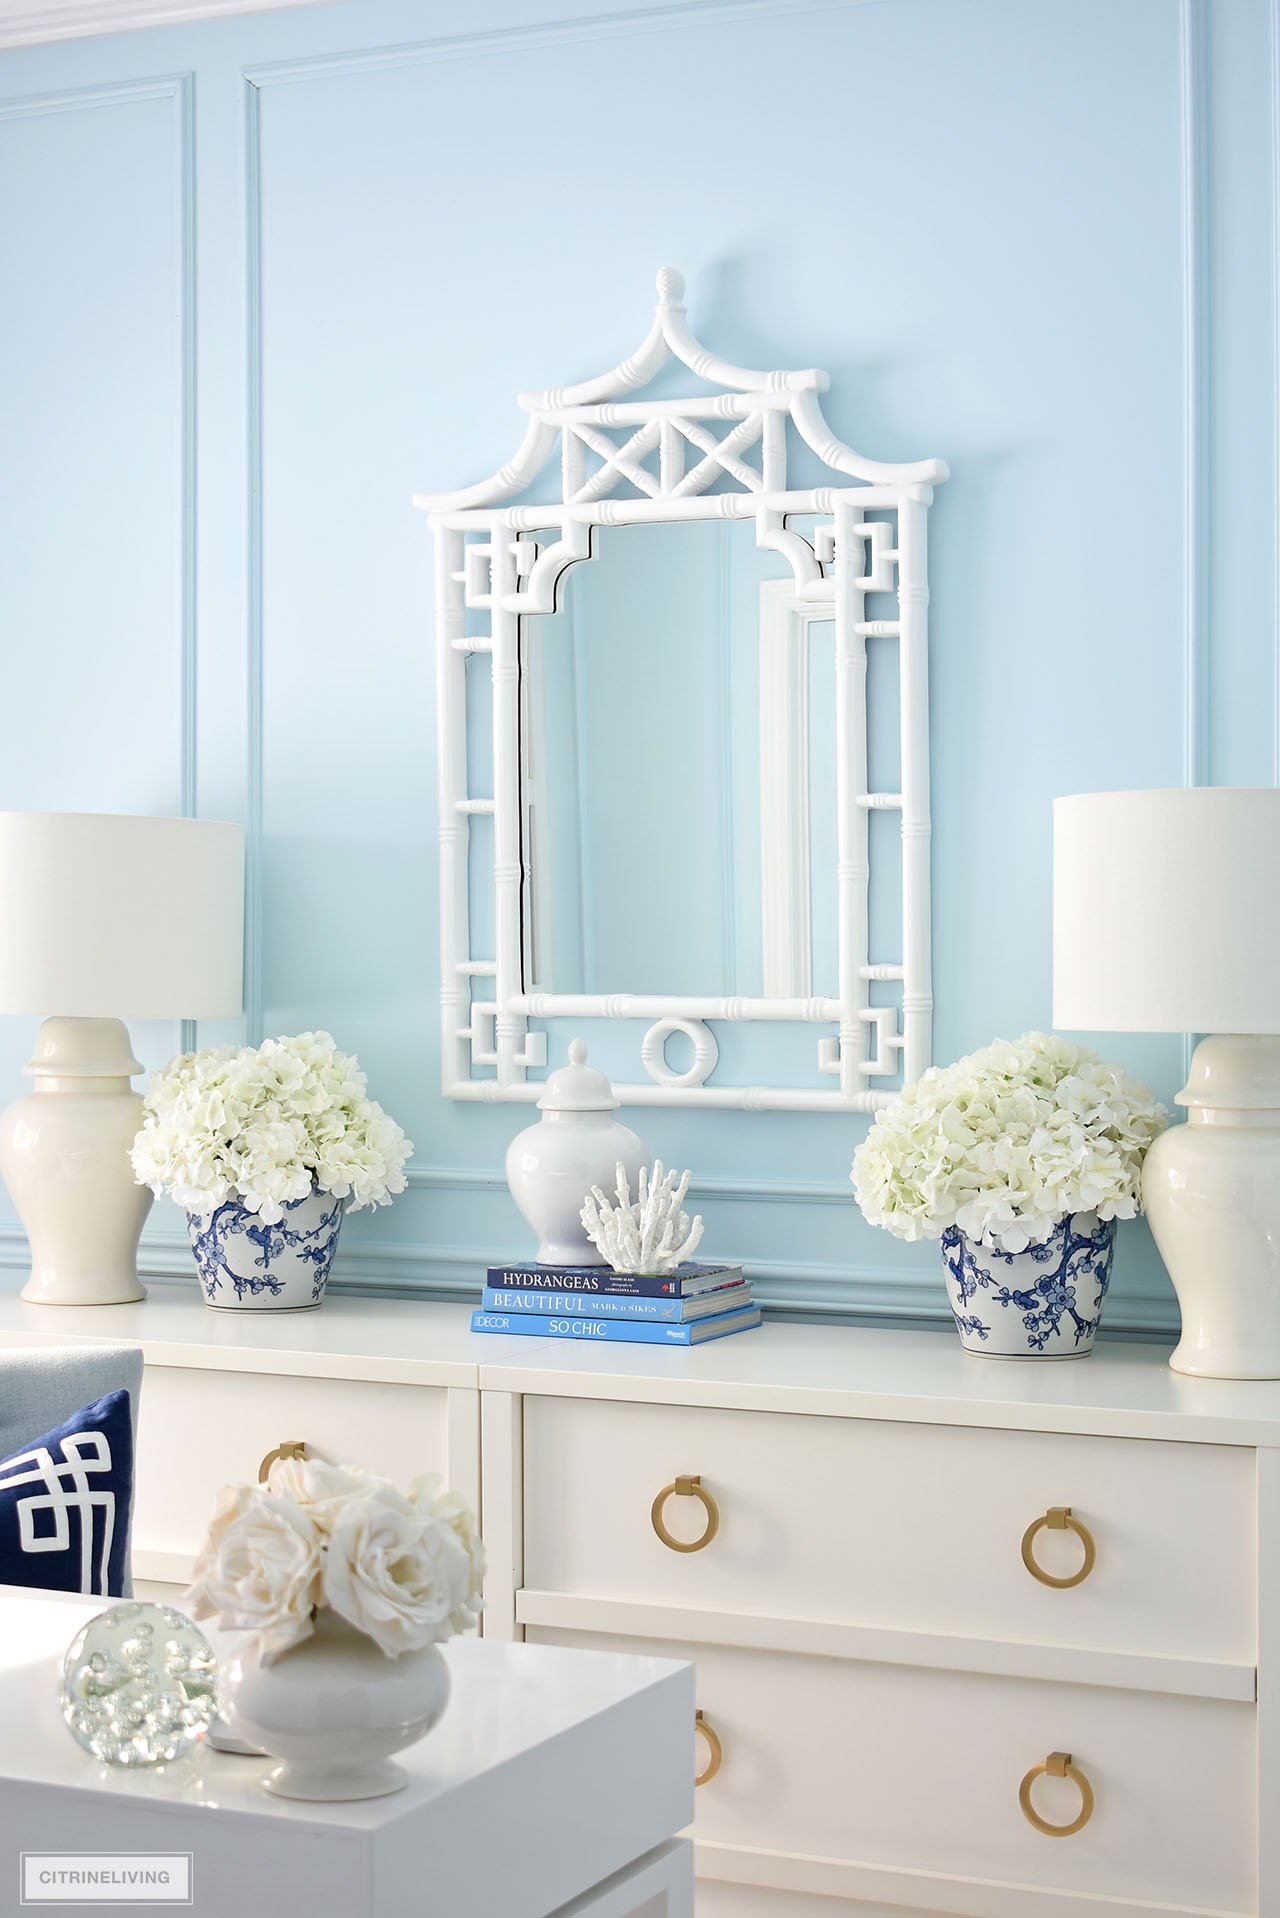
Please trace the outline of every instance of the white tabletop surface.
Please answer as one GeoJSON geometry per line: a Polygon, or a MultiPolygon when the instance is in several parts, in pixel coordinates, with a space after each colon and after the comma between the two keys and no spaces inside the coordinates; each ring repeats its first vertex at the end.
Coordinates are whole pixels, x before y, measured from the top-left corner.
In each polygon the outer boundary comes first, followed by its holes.
{"type": "MultiPolygon", "coordinates": [[[[238,1890],[229,1877],[238,1863],[294,1883],[311,1861],[338,1878],[351,1866],[354,1884],[385,1882],[408,1860],[454,1889],[415,1908],[424,1917],[491,1918],[548,1913],[666,1840],[692,1817],[693,1667],[672,1660],[464,1638],[444,1646],[454,1684],[450,1704],[436,1730],[396,1759],[412,1776],[408,1789],[379,1799],[314,1805],[273,1797],[260,1786],[272,1760],[225,1756],[205,1747],[171,1765],[135,1772],[103,1766],[81,1751],[62,1721],[56,1693],[63,1655],[79,1627],[103,1608],[101,1601],[0,1588],[0,1912],[22,1848],[84,1850],[151,1848],[194,1850],[198,1913],[232,1917],[238,1890]],[[522,1825],[547,1835],[545,1845],[515,1844],[515,1855],[492,1843],[494,1832],[519,1837],[522,1825]]],[[[340,1904],[311,1907],[308,1918],[350,1918],[340,1904]]]]}
{"type": "Polygon", "coordinates": [[[482,1389],[753,1408],[856,1417],[1280,1446],[1280,1383],[1202,1380],[1171,1372],[1167,1361],[1172,1346],[1100,1341],[1087,1357],[1067,1361],[994,1359],[966,1354],[952,1330],[898,1329],[874,1326],[767,1323],[762,1328],[686,1350],[620,1343],[585,1351],[567,1341],[486,1335],[480,1373],[482,1389]]]}
{"type": "Polygon", "coordinates": [[[8,1345],[103,1341],[142,1346],[147,1362],[241,1371],[279,1372],[430,1385],[475,1387],[483,1340],[471,1334],[469,1306],[331,1294],[318,1309],[284,1312],[263,1310],[233,1311],[206,1308],[195,1283],[149,1282],[147,1299],[139,1303],[102,1306],[52,1306],[27,1303],[20,1298],[21,1274],[0,1279],[0,1343],[8,1345]]]}
{"type": "MultiPolygon", "coordinates": [[[[450,1705],[437,1729],[396,1759],[414,1778],[412,1789],[380,1799],[317,1805],[264,1794],[259,1785],[273,1761],[230,1757],[201,1746],[191,1758],[143,1773],[101,1765],[82,1751],[63,1723],[57,1700],[58,1676],[66,1649],[81,1626],[104,1609],[102,1600],[0,1588],[0,1780],[136,1795],[140,1784],[151,1796],[244,1810],[270,1818],[364,1831],[402,1818],[411,1808],[524,1755],[582,1721],[690,1667],[669,1660],[468,1638],[454,1639],[443,1648],[454,1684],[450,1705]]],[[[226,1643],[206,1622],[201,1627],[220,1650],[226,1643]]]]}
{"type": "MultiPolygon", "coordinates": [[[[0,1910],[15,1910],[19,1855],[191,1853],[197,1918],[264,1918],[288,1911],[314,1918],[559,1918],[596,1890],[675,1848],[667,1842],[693,1818],[693,1667],[676,1661],[462,1638],[444,1647],[454,1691],[437,1729],[396,1759],[411,1776],[408,1788],[381,1799],[319,1805],[279,1799],[260,1788],[272,1759],[241,1759],[202,1746],[185,1759],[149,1770],[114,1770],[87,1757],[60,1720],[57,1679],[69,1641],[103,1603],[0,1586],[0,1910]]],[[[110,1905],[128,1916],[155,1907],[110,1905]]]]}
{"type": "Polygon", "coordinates": [[[965,1354],[952,1331],[776,1322],[736,1336],[686,1349],[615,1343],[586,1350],[570,1342],[470,1333],[471,1306],[343,1294],[327,1298],[319,1310],[290,1313],[212,1311],[205,1307],[194,1284],[155,1282],[141,1304],[103,1307],[40,1307],[20,1301],[18,1278],[0,1281],[0,1348],[55,1342],[116,1341],[142,1345],[148,1364],[331,1377],[878,1418],[1280,1446],[1280,1382],[1201,1381],[1169,1371],[1170,1342],[1160,1345],[1101,1340],[1089,1357],[1069,1362],[988,1359],[965,1354]]]}

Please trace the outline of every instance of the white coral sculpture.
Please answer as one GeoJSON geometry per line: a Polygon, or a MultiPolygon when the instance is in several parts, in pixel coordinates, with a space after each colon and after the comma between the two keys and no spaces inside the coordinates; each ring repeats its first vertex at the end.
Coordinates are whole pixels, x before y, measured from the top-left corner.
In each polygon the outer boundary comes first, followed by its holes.
{"type": "Polygon", "coordinates": [[[599,1186],[594,1186],[579,1215],[588,1237],[615,1271],[660,1276],[672,1272],[696,1249],[705,1230],[701,1215],[691,1221],[682,1208],[691,1174],[665,1173],[660,1159],[650,1168],[641,1168],[638,1174],[638,1200],[632,1202],[628,1177],[621,1161],[616,1166],[617,1205],[611,1204],[599,1186]]]}

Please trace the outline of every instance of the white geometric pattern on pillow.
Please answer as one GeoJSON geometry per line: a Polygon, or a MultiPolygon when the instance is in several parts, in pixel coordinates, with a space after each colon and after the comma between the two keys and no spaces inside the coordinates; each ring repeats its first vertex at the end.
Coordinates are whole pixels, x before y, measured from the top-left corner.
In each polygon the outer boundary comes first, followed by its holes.
{"type": "Polygon", "coordinates": [[[110,1554],[115,1525],[116,1501],[114,1490],[94,1490],[89,1483],[90,1475],[109,1474],[112,1468],[111,1448],[105,1432],[81,1430],[60,1439],[64,1462],[56,1462],[48,1446],[38,1446],[0,1463],[0,1490],[28,1484],[43,1486],[43,1493],[16,1501],[20,1549],[27,1554],[66,1552],[71,1545],[71,1514],[77,1515],[80,1537],[80,1591],[87,1595],[106,1595],[110,1554]],[[91,1563],[95,1510],[103,1511],[103,1536],[96,1581],[91,1563]],[[52,1531],[36,1531],[37,1514],[52,1515],[52,1531]]]}

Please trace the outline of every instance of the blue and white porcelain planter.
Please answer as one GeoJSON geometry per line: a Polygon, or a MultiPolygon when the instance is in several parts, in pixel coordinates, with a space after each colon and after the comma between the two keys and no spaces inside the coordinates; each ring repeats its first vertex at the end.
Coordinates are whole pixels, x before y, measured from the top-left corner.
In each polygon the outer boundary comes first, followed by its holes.
{"type": "Polygon", "coordinates": [[[321,1303],[338,1242],[345,1200],[315,1190],[286,1206],[283,1221],[269,1225],[236,1200],[227,1201],[209,1215],[188,1214],[187,1226],[205,1303],[213,1309],[290,1311],[314,1308],[321,1303]]]}
{"type": "Polygon", "coordinates": [[[964,1351],[984,1357],[1064,1359],[1084,1356],[1091,1350],[1110,1280],[1116,1225],[1090,1212],[1063,1217],[1047,1240],[1015,1255],[971,1240],[955,1226],[942,1233],[941,1246],[950,1302],[964,1351]]]}

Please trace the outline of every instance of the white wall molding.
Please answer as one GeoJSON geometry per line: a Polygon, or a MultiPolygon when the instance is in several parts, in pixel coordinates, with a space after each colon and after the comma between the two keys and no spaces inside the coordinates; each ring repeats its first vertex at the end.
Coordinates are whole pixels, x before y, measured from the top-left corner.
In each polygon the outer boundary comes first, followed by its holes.
{"type": "MultiPolygon", "coordinates": [[[[191,24],[246,14],[319,4],[322,0],[0,0],[0,50],[80,38],[191,24]]],[[[395,64],[406,57],[422,57],[422,47],[455,46],[463,51],[510,39],[523,45],[527,36],[573,39],[595,38],[599,30],[642,31],[649,20],[662,24],[700,15],[725,13],[735,20],[781,12],[812,12],[869,3],[869,0],[691,0],[690,4],[630,9],[581,21],[555,20],[519,28],[496,29],[391,47],[367,49],[296,62],[280,62],[274,76],[282,79],[307,77],[300,69],[348,70],[351,65],[395,64]]]]}
{"type": "Polygon", "coordinates": [[[1273,678],[1272,699],[1273,721],[1273,782],[1280,786],[1280,0],[1269,0],[1270,37],[1272,272],[1273,501],[1272,520],[1273,556],[1273,678]]]}
{"type": "Polygon", "coordinates": [[[264,1038],[263,967],[264,698],[263,461],[263,311],[261,103],[259,87],[246,77],[242,86],[244,156],[245,310],[245,450],[248,516],[246,529],[245,800],[246,875],[244,946],[244,1014],[246,1043],[257,1045],[264,1038]]]}
{"type": "Polygon", "coordinates": [[[451,1167],[435,1164],[412,1164],[405,1170],[408,1188],[426,1188],[434,1190],[471,1191],[482,1190],[506,1190],[506,1181],[503,1173],[499,1168],[451,1167]]]}
{"type": "MultiPolygon", "coordinates": [[[[1208,783],[1209,695],[1208,623],[1209,603],[1209,326],[1206,32],[1202,0],[1179,0],[1180,190],[1182,286],[1183,614],[1182,653],[1183,685],[1183,785],[1196,786],[1208,783]]],[[[1182,1038],[1183,1073],[1189,1077],[1195,1034],[1182,1038]]]]}
{"type": "Polygon", "coordinates": [[[33,0],[0,0],[0,50],[23,46],[158,27],[186,24],[244,13],[315,4],[317,0],[33,0]]]}
{"type": "MultiPolygon", "coordinates": [[[[854,1204],[851,1183],[847,1178],[829,1181],[806,1181],[762,1178],[748,1181],[720,1175],[695,1176],[690,1186],[691,1197],[700,1202],[812,1204],[837,1204],[848,1208],[854,1204]]],[[[437,1190],[473,1191],[507,1190],[505,1173],[498,1167],[453,1167],[440,1164],[412,1164],[405,1173],[409,1187],[437,1190]]]]}
{"type": "Polygon", "coordinates": [[[746,1182],[721,1175],[702,1175],[691,1182],[691,1193],[699,1200],[739,1203],[835,1204],[848,1208],[854,1204],[851,1181],[847,1178],[830,1181],[801,1181],[763,1178],[746,1182]]]}
{"type": "MultiPolygon", "coordinates": [[[[197,496],[198,474],[197,415],[197,277],[196,254],[197,186],[195,151],[195,75],[189,72],[178,76],[176,91],[179,147],[180,347],[181,470],[179,627],[180,635],[180,811],[185,818],[198,815],[198,745],[197,496]]],[[[180,1026],[180,1047],[183,1052],[194,1050],[198,1042],[196,1021],[184,1019],[180,1026]]]]}
{"type": "Polygon", "coordinates": [[[881,0],[674,0],[673,4],[605,12],[579,19],[554,18],[518,26],[500,27],[268,63],[244,69],[246,76],[259,85],[288,84],[335,76],[509,52],[518,54],[547,44],[570,45],[666,30],[713,19],[735,24],[753,19],[841,11],[857,6],[879,4],[881,0]]]}
{"type": "MultiPolygon", "coordinates": [[[[940,1273],[905,1273],[888,1268],[844,1265],[834,1262],[745,1260],[743,1264],[761,1303],[776,1312],[799,1317],[897,1319],[925,1324],[952,1322],[940,1273]]],[[[331,1286],[337,1292],[360,1292],[379,1297],[428,1298],[475,1297],[483,1284],[486,1263],[499,1263],[505,1256],[498,1246],[488,1253],[474,1245],[395,1242],[379,1246],[340,1246],[331,1286]]],[[[1178,1327],[1174,1297],[1120,1289],[1110,1294],[1105,1313],[1105,1331],[1150,1337],[1172,1336],[1178,1327]]],[[[185,1236],[159,1232],[142,1238],[138,1269],[144,1281],[196,1282],[190,1248],[185,1236]]],[[[0,1270],[25,1271],[29,1257],[25,1235],[15,1226],[0,1227],[0,1270]]],[[[513,1260],[528,1254],[519,1248],[505,1255],[513,1260]]]]}
{"type": "MultiPolygon", "coordinates": [[[[843,1262],[749,1259],[744,1262],[760,1299],[776,1310],[809,1314],[838,1312],[950,1323],[940,1272],[905,1272],[895,1267],[843,1262]],[[855,1294],[850,1301],[833,1293],[855,1294]]],[[[760,1179],[749,1183],[719,1175],[706,1175],[691,1183],[690,1196],[697,1205],[854,1206],[849,1180],[815,1181],[760,1179]]],[[[1176,1334],[1179,1319],[1173,1292],[1128,1286],[1123,1279],[1109,1293],[1104,1320],[1109,1331],[1157,1337],[1176,1334]]],[[[483,1195],[506,1192],[506,1179],[500,1168],[412,1165],[406,1173],[410,1189],[483,1195]]],[[[410,1246],[391,1249],[403,1267],[418,1265],[452,1275],[452,1284],[475,1284],[484,1264],[499,1261],[500,1250],[489,1256],[478,1246],[410,1246]]],[[[357,1254],[358,1263],[381,1293],[378,1270],[381,1253],[357,1254]]],[[[410,1285],[412,1291],[434,1288],[437,1277],[410,1285]]]]}
{"type": "Polygon", "coordinates": [[[1183,489],[1184,549],[1183,553],[1184,783],[1190,786],[1205,784],[1209,777],[1208,755],[1209,411],[1210,400],[1207,85],[1203,0],[1179,0],[1180,58],[1181,234],[1183,281],[1183,489]]]}
{"type": "Polygon", "coordinates": [[[191,74],[170,73],[37,93],[16,95],[0,101],[0,120],[27,118],[175,97],[183,81],[190,82],[191,74]]]}

